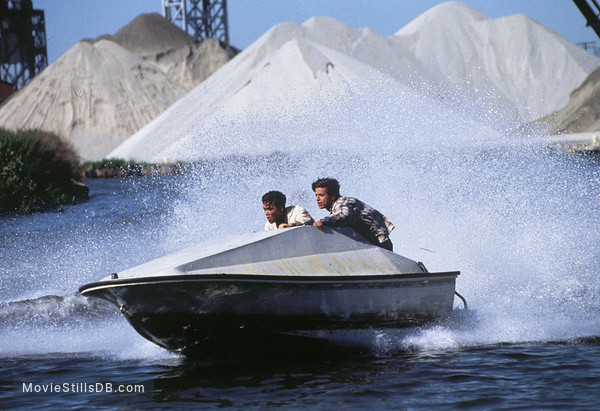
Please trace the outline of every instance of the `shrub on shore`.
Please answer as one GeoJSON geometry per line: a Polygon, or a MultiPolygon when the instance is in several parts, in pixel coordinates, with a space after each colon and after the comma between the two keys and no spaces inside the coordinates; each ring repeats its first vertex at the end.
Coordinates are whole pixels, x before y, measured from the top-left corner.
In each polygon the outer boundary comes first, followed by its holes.
{"type": "Polygon", "coordinates": [[[53,133],[39,130],[26,130],[15,132],[0,128],[0,212],[29,211],[55,207],[59,205],[71,203],[78,199],[88,197],[88,190],[81,182],[81,176],[79,170],[79,159],[73,148],[53,133]]]}

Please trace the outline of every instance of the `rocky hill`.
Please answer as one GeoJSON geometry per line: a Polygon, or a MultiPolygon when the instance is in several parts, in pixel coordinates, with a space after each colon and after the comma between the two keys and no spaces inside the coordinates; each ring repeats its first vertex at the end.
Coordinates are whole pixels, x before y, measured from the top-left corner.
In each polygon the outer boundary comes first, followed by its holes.
{"type": "Polygon", "coordinates": [[[113,35],[107,38],[118,44],[132,53],[140,57],[152,57],[158,54],[177,49],[194,41],[193,37],[179,28],[179,27],[166,21],[164,17],[156,13],[151,13],[138,16],[128,24],[119,30],[113,35]]]}
{"type": "Polygon", "coordinates": [[[597,69],[590,74],[580,86],[571,93],[568,104],[561,109],[553,113],[538,120],[536,124],[549,134],[576,133],[600,131],[600,69],[597,69]]]}
{"type": "Polygon", "coordinates": [[[435,136],[449,129],[462,130],[456,142],[474,137],[467,124],[500,127],[492,122],[501,118],[501,126],[510,129],[537,116],[551,113],[565,104],[570,93],[600,64],[600,60],[525,16],[491,19],[463,3],[451,2],[434,7],[391,37],[385,37],[369,29],[356,29],[330,18],[311,18],[303,24],[283,23],[275,26],[209,78],[108,155],[114,157],[155,162],[163,159],[191,161],[218,153],[268,152],[292,146],[298,149],[309,149],[315,136],[327,135],[331,144],[343,147],[345,138],[370,138],[361,134],[361,125],[379,123],[383,134],[397,129],[397,138],[409,139],[419,144],[428,144],[423,135],[436,142],[435,136]],[[438,122],[448,117],[446,127],[438,122]],[[291,129],[294,133],[281,133],[282,129],[291,129]]]}
{"type": "Polygon", "coordinates": [[[83,40],[70,49],[0,107],[0,126],[10,129],[37,128],[56,133],[62,138],[72,143],[83,160],[98,160],[103,158],[113,149],[162,112],[191,89],[195,87],[226,62],[237,52],[233,49],[227,50],[215,40],[196,42],[190,36],[158,14],[144,14],[135,19],[112,36],[103,36],[94,40],[83,40]]]}
{"type": "MultiPolygon", "coordinates": [[[[350,94],[375,92],[365,86],[367,82],[392,84],[401,99],[408,93],[441,102],[475,121],[498,122],[494,127],[513,127],[556,112],[566,105],[573,90],[582,85],[573,96],[575,106],[553,116],[557,129],[565,129],[564,123],[574,123],[569,129],[594,127],[584,114],[593,111],[592,103],[575,103],[580,100],[593,99],[594,90],[586,91],[595,81],[583,82],[600,64],[600,60],[524,15],[491,19],[471,7],[459,2],[447,2],[434,7],[391,36],[385,37],[368,28],[356,29],[332,18],[322,17],[311,18],[303,24],[283,23],[273,27],[231,61],[238,51],[213,40],[198,42],[158,14],[143,14],[114,34],[79,42],[0,107],[0,126],[11,129],[38,128],[52,132],[73,143],[83,160],[97,160],[108,156],[143,160],[174,159],[206,154],[205,135],[231,142],[227,149],[243,140],[245,132],[259,124],[265,135],[277,135],[277,125],[286,120],[293,121],[314,114],[316,103],[341,99],[350,94]],[[176,109],[172,105],[186,96],[176,109]]],[[[428,118],[413,118],[407,128],[428,118]]],[[[402,127],[401,122],[388,127],[402,127]]]]}

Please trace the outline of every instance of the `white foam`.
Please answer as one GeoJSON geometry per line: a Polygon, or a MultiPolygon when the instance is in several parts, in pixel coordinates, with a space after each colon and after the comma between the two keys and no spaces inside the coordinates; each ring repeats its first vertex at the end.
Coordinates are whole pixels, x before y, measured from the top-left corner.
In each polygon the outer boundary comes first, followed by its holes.
{"type": "Polygon", "coordinates": [[[123,317],[117,321],[107,321],[101,324],[93,323],[83,327],[71,325],[60,327],[40,327],[30,328],[26,326],[15,328],[8,328],[0,330],[0,339],[3,343],[0,348],[0,357],[7,358],[18,356],[72,354],[103,356],[122,360],[145,359],[155,359],[176,357],[177,355],[159,347],[144,339],[132,329],[123,317]]]}

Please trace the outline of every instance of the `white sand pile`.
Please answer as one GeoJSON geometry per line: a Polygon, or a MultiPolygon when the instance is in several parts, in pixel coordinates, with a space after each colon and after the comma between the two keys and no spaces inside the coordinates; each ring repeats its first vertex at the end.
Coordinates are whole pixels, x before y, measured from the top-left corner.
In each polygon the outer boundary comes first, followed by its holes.
{"type": "Polygon", "coordinates": [[[395,38],[415,55],[419,61],[431,71],[458,84],[468,84],[483,100],[489,96],[503,106],[508,107],[514,104],[522,120],[528,121],[550,113],[564,106],[572,90],[579,86],[592,71],[600,65],[600,60],[552,31],[523,15],[491,19],[471,7],[459,2],[447,2],[432,8],[396,33],[395,38]]]}
{"type": "Polygon", "coordinates": [[[429,73],[427,69],[407,50],[397,47],[393,40],[385,37],[368,28],[356,29],[335,19],[326,17],[313,17],[301,25],[290,23],[283,23],[273,27],[247,49],[244,59],[239,59],[247,70],[261,64],[262,60],[283,46],[288,42],[297,39],[303,39],[349,56],[360,62],[367,64],[389,75],[415,87],[431,86],[432,82],[436,81],[429,73]]]}
{"type": "MultiPolygon", "coordinates": [[[[330,18],[313,18],[301,25],[284,23],[274,27],[194,90],[112,152],[109,156],[143,161],[190,160],[226,153],[262,152],[309,147],[312,136],[325,133],[342,146],[344,137],[360,135],[360,113],[353,113],[347,100],[355,100],[365,112],[384,101],[389,105],[378,112],[394,113],[398,117],[382,122],[382,127],[397,128],[399,133],[414,137],[414,123],[426,134],[428,122],[458,108],[456,99],[451,101],[453,107],[440,108],[439,103],[431,101],[432,93],[445,89],[444,102],[450,93],[471,99],[462,111],[468,116],[475,106],[500,116],[505,113],[516,116],[511,126],[542,113],[549,113],[566,102],[569,94],[600,62],[594,57],[524,16],[492,20],[462,3],[452,2],[435,7],[388,39],[369,29],[355,29],[330,18]],[[294,129],[295,137],[279,131],[294,129]],[[388,95],[392,91],[398,95],[395,100],[388,95]],[[415,105],[404,109],[395,105],[415,105]],[[258,148],[255,141],[263,142],[258,148]],[[428,102],[423,106],[419,100],[428,102]]],[[[382,121],[366,116],[363,121],[382,121]]]]}
{"type": "Polygon", "coordinates": [[[257,55],[271,46],[272,30],[246,50],[112,152],[109,157],[130,158],[140,161],[159,162],[165,159],[189,161],[226,155],[267,154],[278,151],[308,151],[314,149],[317,142],[325,142],[330,147],[343,148],[347,141],[358,139],[374,147],[380,136],[368,135],[364,130],[379,127],[383,133],[393,133],[395,139],[414,142],[418,146],[427,138],[439,134],[441,125],[446,133],[448,128],[461,131],[454,136],[457,140],[472,137],[473,131],[452,123],[449,108],[415,91],[401,81],[386,74],[343,53],[302,38],[295,38],[284,42],[260,60],[257,55]],[[436,118],[435,130],[430,131],[427,121],[436,118]]]}
{"type": "MultiPolygon", "coordinates": [[[[392,88],[403,94],[416,92],[425,97],[441,99],[468,116],[488,116],[513,126],[556,111],[567,103],[569,94],[600,64],[600,60],[525,16],[490,19],[463,3],[451,2],[436,6],[390,37],[385,37],[367,28],[356,29],[330,18],[311,18],[302,25],[286,23],[275,26],[227,65],[223,66],[236,51],[226,50],[215,40],[197,43],[177,27],[157,14],[142,15],[114,35],[95,42],[82,42],[66,53],[0,108],[0,126],[10,128],[39,128],[53,132],[74,143],[82,158],[95,160],[107,156],[153,160],[188,158],[206,154],[208,146],[201,140],[208,134],[236,143],[253,124],[266,127],[265,134],[276,132],[275,124],[313,112],[317,102],[341,99],[348,94],[366,93],[369,82],[393,82],[392,88]],[[166,112],[153,123],[139,129],[200,83],[179,109],[166,112]],[[205,84],[201,82],[217,70],[213,80],[205,84]],[[138,130],[123,147],[115,148],[138,130]]],[[[428,118],[412,118],[412,122],[422,123],[428,118]]]]}
{"type": "Polygon", "coordinates": [[[38,128],[56,133],[62,138],[72,142],[83,160],[98,160],[104,158],[109,152],[176,101],[230,59],[230,53],[213,41],[197,43],[183,31],[157,14],[146,14],[137,18],[113,36],[104,36],[98,41],[85,40],[77,44],[48,67],[0,108],[0,126],[11,129],[38,128]],[[109,39],[115,40],[135,53],[125,49],[109,39]]]}

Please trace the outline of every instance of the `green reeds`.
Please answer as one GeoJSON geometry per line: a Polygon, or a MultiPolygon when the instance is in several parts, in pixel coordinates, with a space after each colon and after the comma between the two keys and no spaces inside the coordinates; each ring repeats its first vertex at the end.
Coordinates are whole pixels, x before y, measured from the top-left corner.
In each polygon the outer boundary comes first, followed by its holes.
{"type": "Polygon", "coordinates": [[[53,133],[37,130],[26,130],[15,132],[0,128],[0,212],[24,212],[55,207],[59,205],[71,203],[78,197],[87,197],[87,188],[80,183],[81,179],[79,171],[79,159],[73,148],[53,133]]]}

